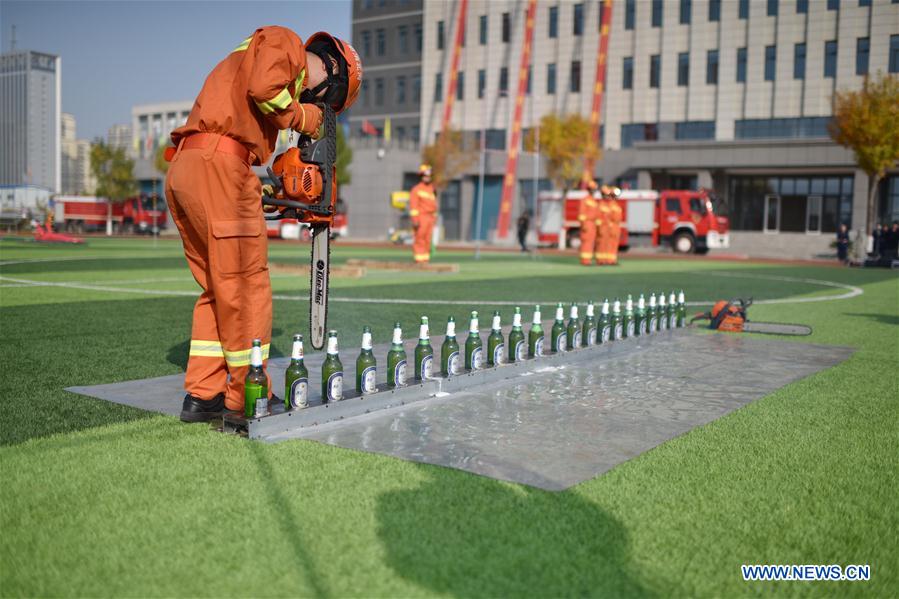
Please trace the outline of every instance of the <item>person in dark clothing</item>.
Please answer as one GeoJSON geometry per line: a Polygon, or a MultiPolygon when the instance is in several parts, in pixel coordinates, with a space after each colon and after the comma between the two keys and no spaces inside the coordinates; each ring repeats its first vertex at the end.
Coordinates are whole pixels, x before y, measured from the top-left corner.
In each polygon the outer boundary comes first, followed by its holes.
{"type": "Polygon", "coordinates": [[[883,236],[885,238],[882,242],[883,251],[882,253],[884,257],[890,260],[895,260],[899,254],[899,227],[899,222],[894,221],[890,230],[886,231],[883,236]]]}
{"type": "Polygon", "coordinates": [[[845,224],[841,224],[837,232],[837,246],[838,258],[842,264],[848,263],[849,235],[848,229],[845,224]]]}
{"type": "Polygon", "coordinates": [[[526,239],[530,224],[531,212],[529,209],[525,209],[518,218],[517,223],[517,232],[518,240],[522,252],[527,252],[528,250],[526,242],[526,239]]]}
{"type": "Polygon", "coordinates": [[[873,243],[872,250],[872,259],[878,259],[883,253],[884,232],[888,229],[883,225],[875,225],[872,234],[872,239],[873,243]]]}

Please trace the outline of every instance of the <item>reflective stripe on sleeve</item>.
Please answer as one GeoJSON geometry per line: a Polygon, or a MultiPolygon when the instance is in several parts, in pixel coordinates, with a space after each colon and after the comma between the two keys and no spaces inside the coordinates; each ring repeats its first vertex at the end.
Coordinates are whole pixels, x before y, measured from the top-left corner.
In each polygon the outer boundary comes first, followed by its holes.
{"type": "Polygon", "coordinates": [[[222,346],[219,341],[211,340],[192,340],[190,342],[189,356],[212,357],[223,358],[224,354],[222,346]]]}
{"type": "MultiPolygon", "coordinates": [[[[232,351],[224,350],[224,357],[229,367],[240,367],[250,365],[250,359],[252,348],[244,350],[232,351]]],[[[264,360],[268,359],[270,344],[265,344],[261,346],[262,352],[262,359],[264,360]]]]}
{"type": "Polygon", "coordinates": [[[248,37],[231,52],[238,52],[245,51],[251,43],[253,36],[248,37]]]}
{"type": "Polygon", "coordinates": [[[263,114],[269,114],[277,110],[284,110],[290,105],[293,100],[293,98],[289,92],[289,84],[270,100],[262,102],[256,102],[257,106],[263,114]]]}
{"type": "Polygon", "coordinates": [[[411,217],[415,217],[419,216],[420,212],[419,210],[415,209],[414,210],[410,210],[410,215],[411,217]]]}

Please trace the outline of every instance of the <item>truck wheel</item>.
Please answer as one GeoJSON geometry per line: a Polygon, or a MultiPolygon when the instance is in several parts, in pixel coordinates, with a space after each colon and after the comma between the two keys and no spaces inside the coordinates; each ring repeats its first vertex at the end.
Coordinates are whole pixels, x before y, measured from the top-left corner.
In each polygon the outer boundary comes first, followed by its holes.
{"type": "Polygon", "coordinates": [[[693,235],[687,231],[676,234],[672,241],[673,252],[685,254],[693,253],[695,246],[695,241],[693,235]]]}

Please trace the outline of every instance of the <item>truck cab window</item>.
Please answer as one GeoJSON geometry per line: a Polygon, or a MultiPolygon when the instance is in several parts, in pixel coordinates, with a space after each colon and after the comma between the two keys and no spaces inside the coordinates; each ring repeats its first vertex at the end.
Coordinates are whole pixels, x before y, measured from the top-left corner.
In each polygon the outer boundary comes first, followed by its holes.
{"type": "Polygon", "coordinates": [[[665,208],[666,212],[680,213],[680,203],[679,199],[675,198],[667,198],[665,201],[665,208]]]}

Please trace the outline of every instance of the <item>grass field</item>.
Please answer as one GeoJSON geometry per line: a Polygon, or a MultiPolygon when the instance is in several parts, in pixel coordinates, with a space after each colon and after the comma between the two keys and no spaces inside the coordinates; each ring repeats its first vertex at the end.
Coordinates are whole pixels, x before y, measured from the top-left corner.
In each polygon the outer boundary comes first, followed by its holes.
{"type": "MultiPolygon", "coordinates": [[[[651,290],[685,288],[689,301],[751,295],[760,300],[789,300],[753,307],[753,319],[809,323],[816,333],[800,341],[855,347],[858,351],[845,363],[788,386],[728,416],[664,444],[602,476],[558,494],[455,471],[303,441],[268,446],[214,433],[206,427],[70,394],[62,388],[180,373],[185,365],[195,287],[175,241],[92,239],[86,247],[58,247],[0,240],[0,319],[2,362],[0,409],[0,593],[5,596],[416,596],[703,595],[895,595],[899,577],[899,279],[892,272],[713,261],[632,259],[615,269],[582,269],[570,258],[488,254],[475,263],[468,253],[439,252],[438,260],[461,263],[459,274],[369,272],[363,279],[333,279],[330,324],[342,332],[344,353],[352,356],[362,324],[371,324],[377,342],[386,342],[394,320],[410,332],[422,313],[442,323],[450,313],[463,321],[468,309],[493,310],[497,302],[583,301],[651,290]],[[740,564],[871,564],[870,582],[746,583],[741,579],[740,564]]],[[[272,279],[276,296],[273,355],[288,354],[291,335],[308,327],[307,281],[280,274],[272,279]]],[[[408,258],[406,251],[335,247],[335,263],[354,257],[408,258]]],[[[309,246],[278,244],[271,246],[272,261],[306,263],[309,246]]]]}

